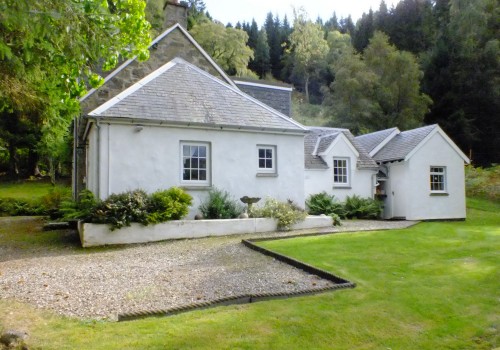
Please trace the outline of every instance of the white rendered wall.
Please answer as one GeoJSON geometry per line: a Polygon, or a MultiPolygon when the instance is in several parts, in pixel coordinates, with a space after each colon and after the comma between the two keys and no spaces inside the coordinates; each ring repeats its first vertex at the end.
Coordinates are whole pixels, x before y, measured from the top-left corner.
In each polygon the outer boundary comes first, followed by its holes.
{"type": "Polygon", "coordinates": [[[309,195],[319,193],[324,191],[335,196],[339,201],[344,201],[347,196],[357,195],[364,198],[372,198],[374,193],[373,175],[376,174],[376,171],[368,170],[361,170],[357,168],[357,158],[355,154],[342,138],[341,138],[327,155],[321,156],[330,168],[322,170],[310,169],[305,170],[305,179],[304,177],[306,199],[309,195]],[[333,179],[333,157],[349,158],[350,183],[347,187],[334,186],[333,179]]]}
{"type": "Polygon", "coordinates": [[[408,197],[407,204],[408,212],[406,216],[407,220],[438,219],[461,219],[466,217],[464,161],[440,134],[436,133],[408,160],[408,178],[409,180],[407,189],[408,197]],[[447,188],[446,195],[433,195],[430,190],[429,177],[430,166],[446,166],[446,182],[447,188]]]}
{"type": "MultiPolygon", "coordinates": [[[[304,188],[303,135],[294,135],[242,132],[188,128],[177,128],[144,125],[141,131],[137,131],[135,125],[101,124],[99,197],[103,199],[111,194],[140,188],[150,192],[175,186],[186,187],[188,192],[195,198],[188,218],[192,218],[198,211],[198,206],[207,195],[209,187],[196,189],[181,181],[181,141],[206,142],[210,144],[211,152],[211,186],[227,191],[236,199],[243,196],[260,197],[272,197],[280,200],[293,199],[299,206],[304,206],[304,188]],[[257,177],[258,169],[257,145],[275,145],[277,149],[277,176],[257,177]]],[[[87,187],[93,191],[96,186],[87,187]]]]}

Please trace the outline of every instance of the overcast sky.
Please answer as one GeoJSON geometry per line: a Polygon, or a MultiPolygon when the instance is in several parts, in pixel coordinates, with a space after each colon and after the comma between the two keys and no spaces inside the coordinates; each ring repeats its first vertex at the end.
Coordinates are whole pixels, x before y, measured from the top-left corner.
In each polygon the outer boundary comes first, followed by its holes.
{"type": "MultiPolygon", "coordinates": [[[[350,13],[354,22],[361,17],[363,12],[368,12],[371,7],[375,11],[379,8],[380,0],[204,0],[208,11],[213,18],[220,21],[226,25],[229,21],[234,25],[239,21],[244,21],[249,22],[254,18],[260,27],[263,23],[268,12],[272,12],[274,15],[278,14],[281,20],[286,13],[291,24],[293,20],[293,7],[298,8],[303,7],[306,11],[311,19],[315,20],[319,16],[325,20],[331,17],[335,10],[338,18],[347,17],[350,13]]],[[[399,0],[385,0],[388,7],[389,8],[399,0]]]]}

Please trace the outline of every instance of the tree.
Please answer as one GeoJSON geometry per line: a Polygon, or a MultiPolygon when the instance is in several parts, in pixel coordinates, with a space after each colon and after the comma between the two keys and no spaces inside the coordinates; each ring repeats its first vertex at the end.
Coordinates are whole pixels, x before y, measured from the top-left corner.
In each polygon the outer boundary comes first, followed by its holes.
{"type": "Polygon", "coordinates": [[[377,129],[389,128],[396,126],[402,129],[408,129],[421,125],[432,101],[428,96],[420,92],[420,84],[423,74],[420,70],[416,59],[411,53],[404,51],[398,51],[394,46],[390,44],[387,36],[380,31],[375,33],[364,53],[364,59],[368,68],[376,75],[378,80],[375,92],[375,99],[380,109],[380,114],[377,119],[372,119],[371,127],[377,129]]]}
{"type": "Polygon", "coordinates": [[[325,66],[325,61],[328,50],[328,45],[324,37],[323,29],[318,25],[305,18],[305,13],[299,13],[295,18],[293,31],[290,36],[290,53],[293,55],[295,71],[303,77],[303,84],[307,102],[310,102],[309,89],[309,85],[311,77],[319,72],[320,69],[325,66]]]}
{"type": "Polygon", "coordinates": [[[346,49],[331,65],[331,69],[335,72],[335,80],[330,86],[331,94],[328,94],[324,101],[324,105],[329,106],[336,121],[340,122],[343,127],[349,128],[354,132],[358,132],[366,129],[372,119],[379,115],[379,108],[374,97],[378,79],[377,75],[368,69],[360,55],[346,49]]]}
{"type": "Polygon", "coordinates": [[[218,64],[228,73],[234,75],[241,75],[246,73],[247,69],[248,63],[254,56],[252,49],[247,46],[248,34],[243,30],[232,28],[226,28],[221,23],[209,22],[203,22],[193,27],[190,32],[196,40],[218,64]]]}
{"type": "Polygon", "coordinates": [[[188,7],[187,28],[189,30],[194,26],[199,23],[209,19],[205,13],[206,7],[204,0],[187,0],[188,7]]]}
{"type": "Polygon", "coordinates": [[[150,26],[144,17],[145,2],[140,0],[119,1],[109,0],[94,0],[80,1],[62,0],[58,1],[0,0],[0,108],[1,118],[28,118],[36,124],[41,132],[40,140],[31,147],[38,147],[50,154],[54,148],[52,144],[61,142],[68,131],[68,127],[79,110],[78,98],[84,94],[89,87],[97,87],[103,82],[100,71],[112,69],[120,59],[136,56],[141,60],[148,59],[148,51],[150,26]]]}
{"type": "Polygon", "coordinates": [[[249,66],[251,70],[252,70],[258,74],[260,78],[264,78],[271,68],[270,63],[269,45],[268,44],[266,31],[262,28],[259,32],[255,50],[254,51],[254,59],[250,62],[249,66]]]}
{"type": "Polygon", "coordinates": [[[369,39],[373,36],[374,28],[374,15],[371,8],[368,14],[363,13],[362,17],[357,23],[357,27],[354,36],[353,40],[353,44],[355,48],[358,52],[362,52],[369,42],[369,39]]]}
{"type": "Polygon", "coordinates": [[[500,30],[498,26],[500,22],[500,11],[496,0],[477,0],[467,1],[452,0],[448,4],[441,1],[436,4],[436,19],[440,25],[437,42],[429,55],[424,58],[425,73],[425,88],[435,102],[431,112],[426,118],[427,123],[439,123],[473,159],[476,164],[487,165],[500,162],[500,136],[497,132],[500,128],[500,90],[500,62],[498,58],[500,54],[500,30]]]}

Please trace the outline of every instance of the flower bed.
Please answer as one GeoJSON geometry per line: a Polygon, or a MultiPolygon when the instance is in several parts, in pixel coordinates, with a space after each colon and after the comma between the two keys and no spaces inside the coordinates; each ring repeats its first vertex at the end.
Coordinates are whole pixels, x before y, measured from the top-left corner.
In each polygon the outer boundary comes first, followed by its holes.
{"type": "MultiPolygon", "coordinates": [[[[171,239],[192,238],[250,233],[259,233],[277,231],[277,220],[268,218],[251,218],[246,219],[204,220],[178,220],[146,226],[137,223],[133,223],[128,227],[124,227],[118,230],[111,231],[109,225],[103,224],[93,224],[80,222],[78,227],[81,243],[83,247],[119,244],[144,243],[171,239]]],[[[332,218],[328,216],[308,216],[305,220],[292,226],[292,229],[309,229],[332,226],[332,218]]]]}

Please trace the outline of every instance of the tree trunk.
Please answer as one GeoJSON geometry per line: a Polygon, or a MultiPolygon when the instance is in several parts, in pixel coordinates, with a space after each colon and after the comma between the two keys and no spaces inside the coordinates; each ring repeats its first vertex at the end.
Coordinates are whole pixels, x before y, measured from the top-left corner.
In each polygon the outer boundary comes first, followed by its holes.
{"type": "Polygon", "coordinates": [[[309,100],[309,91],[308,87],[309,83],[309,74],[306,73],[305,76],[305,85],[304,83],[306,98],[307,103],[311,102],[309,100]]]}
{"type": "Polygon", "coordinates": [[[28,160],[28,175],[32,175],[37,177],[41,176],[41,174],[38,166],[39,160],[39,158],[38,153],[33,150],[29,149],[28,160]]]}
{"type": "Polygon", "coordinates": [[[17,149],[13,143],[12,142],[8,144],[9,156],[9,165],[8,172],[10,176],[14,177],[18,177],[19,173],[18,164],[17,153],[17,149]]]}
{"type": "Polygon", "coordinates": [[[49,172],[51,183],[54,187],[56,183],[56,169],[53,158],[51,157],[49,157],[49,172]]]}

